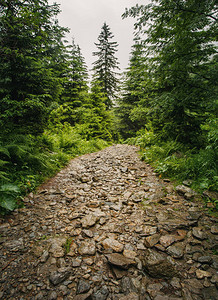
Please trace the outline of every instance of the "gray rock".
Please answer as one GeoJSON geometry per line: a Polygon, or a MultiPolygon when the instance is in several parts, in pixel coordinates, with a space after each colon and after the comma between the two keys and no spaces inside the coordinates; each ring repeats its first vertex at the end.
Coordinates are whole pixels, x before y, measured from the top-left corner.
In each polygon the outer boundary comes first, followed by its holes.
{"type": "Polygon", "coordinates": [[[192,229],[192,233],[195,238],[202,240],[206,239],[206,235],[205,234],[200,227],[195,227],[192,229]]]}
{"type": "Polygon", "coordinates": [[[105,286],[103,286],[103,287],[92,295],[92,299],[95,300],[106,300],[109,294],[109,291],[107,287],[105,286]]]}
{"type": "Polygon", "coordinates": [[[94,236],[92,231],[90,230],[85,230],[85,228],[82,232],[84,235],[85,236],[92,238],[94,236]]]}
{"type": "Polygon", "coordinates": [[[91,287],[89,283],[88,282],[81,279],[80,279],[77,286],[77,294],[81,294],[86,293],[90,290],[91,287]]]}
{"type": "Polygon", "coordinates": [[[136,262],[133,260],[126,257],[121,254],[117,253],[114,253],[106,255],[107,258],[109,263],[113,265],[117,266],[124,269],[128,269],[131,266],[136,265],[136,262]]]}
{"type": "Polygon", "coordinates": [[[127,277],[123,277],[121,281],[121,285],[120,286],[121,292],[125,294],[129,294],[131,292],[137,292],[137,291],[131,279],[132,278],[127,277]]]}
{"type": "Polygon", "coordinates": [[[14,240],[6,242],[4,245],[7,249],[8,247],[8,250],[15,252],[19,251],[24,249],[24,245],[23,238],[19,238],[18,240],[14,240]]]}
{"type": "Polygon", "coordinates": [[[80,258],[76,258],[72,260],[72,266],[75,267],[80,267],[82,262],[82,259],[80,258]]]}
{"type": "Polygon", "coordinates": [[[145,255],[141,257],[141,259],[144,269],[148,272],[150,276],[159,278],[164,277],[170,277],[168,278],[174,277],[175,274],[177,274],[177,271],[173,261],[170,257],[166,257],[166,256],[161,254],[154,250],[148,249],[145,251],[145,255]]]}
{"type": "Polygon", "coordinates": [[[58,294],[54,291],[52,291],[49,296],[48,299],[49,300],[56,300],[58,296],[58,294]]]}
{"type": "Polygon", "coordinates": [[[44,250],[40,260],[42,263],[45,263],[47,260],[49,256],[49,252],[46,250],[44,250]]]}
{"type": "Polygon", "coordinates": [[[65,253],[64,248],[62,247],[66,241],[66,238],[55,238],[51,240],[51,245],[49,251],[49,253],[51,253],[53,257],[58,258],[63,257],[65,253]]]}
{"type": "Polygon", "coordinates": [[[192,186],[190,185],[194,182],[191,180],[187,180],[183,181],[183,184],[186,186],[192,186]]]}
{"type": "Polygon", "coordinates": [[[184,254],[184,251],[185,245],[181,243],[176,243],[176,244],[169,246],[167,249],[168,254],[169,254],[174,258],[182,258],[184,254]]]}
{"type": "Polygon", "coordinates": [[[92,241],[86,241],[82,242],[79,248],[78,249],[79,254],[82,255],[95,255],[96,251],[96,248],[95,243],[92,239],[92,241]]]}
{"type": "Polygon", "coordinates": [[[89,214],[91,215],[88,215],[83,218],[82,217],[81,223],[83,228],[87,228],[91,227],[95,225],[99,219],[98,217],[93,214],[89,214]]]}
{"type": "Polygon", "coordinates": [[[63,285],[62,284],[59,288],[59,289],[62,293],[64,297],[65,296],[68,294],[68,290],[67,286],[63,285]]]}
{"type": "Polygon", "coordinates": [[[203,263],[210,264],[214,261],[213,260],[210,256],[202,256],[198,257],[198,262],[203,263]]]}
{"type": "Polygon", "coordinates": [[[178,185],[176,188],[176,192],[181,195],[183,195],[187,193],[188,194],[192,194],[192,195],[196,193],[190,188],[184,185],[178,185]]]}
{"type": "Polygon", "coordinates": [[[72,272],[70,268],[69,267],[67,268],[61,268],[57,270],[59,271],[56,271],[52,272],[49,278],[50,282],[54,285],[58,285],[60,283],[64,281],[70,276],[72,272]]]}
{"type": "Polygon", "coordinates": [[[151,235],[156,234],[157,231],[157,227],[153,226],[145,226],[143,229],[143,233],[146,237],[147,236],[151,235]]]}
{"type": "Polygon", "coordinates": [[[158,293],[163,287],[164,286],[160,283],[150,283],[149,285],[148,283],[147,290],[147,291],[152,298],[152,300],[155,296],[155,299],[158,293]]]}

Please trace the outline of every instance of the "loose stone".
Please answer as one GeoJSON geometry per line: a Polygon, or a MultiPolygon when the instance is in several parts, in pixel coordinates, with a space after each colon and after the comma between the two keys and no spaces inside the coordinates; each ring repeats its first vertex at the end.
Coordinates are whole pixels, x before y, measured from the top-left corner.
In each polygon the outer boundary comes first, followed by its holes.
{"type": "Polygon", "coordinates": [[[169,246],[167,249],[168,255],[169,253],[172,257],[176,258],[180,258],[183,257],[184,253],[184,251],[185,245],[181,243],[176,243],[176,244],[169,246]]]}
{"type": "Polygon", "coordinates": [[[81,279],[78,284],[77,287],[77,294],[80,294],[85,293],[89,291],[91,286],[90,285],[88,282],[81,279]]]}
{"type": "Polygon", "coordinates": [[[200,279],[207,277],[207,278],[212,277],[212,274],[209,272],[202,270],[198,269],[197,271],[196,269],[196,276],[199,280],[200,279]]]}
{"type": "Polygon", "coordinates": [[[126,257],[121,254],[117,253],[114,253],[106,255],[107,258],[109,263],[116,266],[120,267],[124,269],[128,269],[131,266],[136,265],[136,262],[133,260],[126,257]]]}
{"type": "Polygon", "coordinates": [[[82,255],[94,255],[96,252],[96,246],[94,241],[84,241],[84,243],[83,241],[78,249],[79,254],[82,255]]]}
{"type": "Polygon", "coordinates": [[[52,272],[49,278],[51,282],[53,285],[57,285],[62,282],[66,280],[71,274],[71,269],[69,268],[60,268],[58,271],[52,272]]]}
{"type": "Polygon", "coordinates": [[[160,244],[165,247],[167,247],[171,245],[171,244],[175,242],[175,237],[170,235],[165,235],[166,236],[162,236],[160,239],[160,244]]]}
{"type": "Polygon", "coordinates": [[[116,252],[122,252],[124,247],[124,245],[119,242],[118,241],[111,238],[109,238],[105,239],[102,243],[102,244],[104,248],[104,249],[108,250],[106,249],[112,249],[116,252]]]}
{"type": "Polygon", "coordinates": [[[172,260],[165,256],[155,251],[156,250],[147,249],[144,256],[141,257],[142,262],[144,267],[151,276],[160,278],[161,277],[174,277],[174,276],[177,272],[172,260]]]}
{"type": "Polygon", "coordinates": [[[160,234],[155,234],[151,236],[145,238],[145,246],[150,248],[152,247],[159,242],[160,236],[160,234]]]}
{"type": "Polygon", "coordinates": [[[87,228],[91,227],[95,225],[99,219],[98,217],[92,214],[85,216],[82,220],[81,218],[81,223],[83,228],[87,228]]]}
{"type": "Polygon", "coordinates": [[[198,239],[202,240],[206,239],[206,235],[205,234],[202,230],[201,228],[195,227],[194,227],[192,231],[193,236],[198,239]]]}
{"type": "Polygon", "coordinates": [[[214,261],[213,260],[210,256],[202,256],[198,257],[198,262],[203,263],[210,264],[214,261]]]}

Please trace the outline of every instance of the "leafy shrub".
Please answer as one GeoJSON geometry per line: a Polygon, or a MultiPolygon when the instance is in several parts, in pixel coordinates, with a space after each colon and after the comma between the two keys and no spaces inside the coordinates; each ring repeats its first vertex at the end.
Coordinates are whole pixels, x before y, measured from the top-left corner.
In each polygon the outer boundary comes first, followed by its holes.
{"type": "Polygon", "coordinates": [[[213,190],[218,190],[217,162],[218,158],[217,143],[217,130],[213,119],[213,121],[204,126],[208,133],[208,139],[206,147],[199,150],[192,148],[188,148],[182,144],[172,140],[161,141],[154,134],[152,130],[150,131],[146,129],[138,132],[138,136],[127,140],[127,143],[139,145],[141,148],[141,153],[142,159],[150,163],[155,169],[155,171],[165,176],[167,176],[180,182],[189,179],[193,181],[192,188],[201,191],[206,189],[213,190]]]}
{"type": "Polygon", "coordinates": [[[60,124],[56,127],[46,131],[40,136],[34,137],[30,135],[11,135],[6,138],[2,136],[0,142],[0,184],[2,188],[0,191],[1,202],[0,206],[0,210],[13,210],[16,206],[16,197],[34,191],[37,186],[47,178],[52,176],[57,172],[75,156],[96,151],[102,149],[108,145],[108,143],[101,139],[93,139],[87,140],[79,134],[78,129],[72,127],[68,124],[60,124]]]}
{"type": "Polygon", "coordinates": [[[15,209],[17,207],[17,203],[16,199],[20,192],[19,188],[16,185],[12,184],[5,184],[0,186],[0,207],[3,208],[3,211],[7,211],[7,210],[11,211],[15,209]]]}

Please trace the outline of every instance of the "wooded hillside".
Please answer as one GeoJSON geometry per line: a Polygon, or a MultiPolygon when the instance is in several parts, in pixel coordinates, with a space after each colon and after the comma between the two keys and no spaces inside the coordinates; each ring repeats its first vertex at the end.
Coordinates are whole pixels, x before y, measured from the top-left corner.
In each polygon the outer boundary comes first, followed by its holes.
{"type": "Polygon", "coordinates": [[[67,42],[65,35],[69,31],[58,23],[59,4],[49,5],[47,0],[6,0],[0,2],[0,181],[0,205],[3,213],[13,209],[23,202],[16,199],[35,189],[46,178],[54,174],[74,156],[100,149],[117,141],[141,145],[143,159],[150,162],[161,175],[172,177],[178,181],[189,180],[192,187],[202,192],[206,190],[217,191],[217,43],[217,5],[215,0],[189,0],[171,1],[163,0],[151,1],[150,5],[132,7],[123,14],[123,18],[135,17],[135,39],[128,68],[121,77],[118,73],[119,63],[116,55],[118,43],[108,24],[104,23],[101,29],[93,56],[94,61],[91,79],[89,84],[89,73],[80,47],[75,40],[67,42]]]}

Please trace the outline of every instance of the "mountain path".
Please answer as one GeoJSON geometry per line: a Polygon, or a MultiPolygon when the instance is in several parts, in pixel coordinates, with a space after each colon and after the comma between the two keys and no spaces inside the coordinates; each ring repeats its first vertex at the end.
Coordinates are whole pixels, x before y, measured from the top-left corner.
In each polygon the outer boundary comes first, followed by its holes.
{"type": "Polygon", "coordinates": [[[9,216],[0,220],[0,299],[59,299],[83,300],[87,299],[104,300],[180,300],[218,299],[217,287],[218,279],[217,271],[218,263],[216,252],[217,248],[218,230],[216,219],[208,214],[202,202],[187,186],[179,186],[176,190],[169,180],[159,178],[150,166],[140,160],[137,147],[126,145],[114,145],[101,151],[75,158],[53,178],[39,188],[36,194],[32,193],[25,198],[25,208],[18,209],[9,216]]]}

